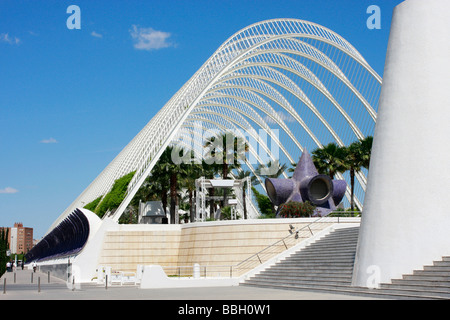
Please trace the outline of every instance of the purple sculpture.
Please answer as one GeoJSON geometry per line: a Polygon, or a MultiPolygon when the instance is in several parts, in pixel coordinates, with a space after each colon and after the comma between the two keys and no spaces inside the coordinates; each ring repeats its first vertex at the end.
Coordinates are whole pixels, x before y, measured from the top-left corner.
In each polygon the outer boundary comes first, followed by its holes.
{"type": "Polygon", "coordinates": [[[345,180],[333,180],[327,175],[319,174],[307,150],[305,149],[297,165],[292,178],[287,179],[269,178],[265,179],[265,184],[268,196],[274,205],[279,206],[284,203],[291,202],[303,202],[308,201],[317,207],[313,216],[327,216],[331,211],[335,210],[337,205],[341,202],[346,190],[347,184],[345,180]]]}

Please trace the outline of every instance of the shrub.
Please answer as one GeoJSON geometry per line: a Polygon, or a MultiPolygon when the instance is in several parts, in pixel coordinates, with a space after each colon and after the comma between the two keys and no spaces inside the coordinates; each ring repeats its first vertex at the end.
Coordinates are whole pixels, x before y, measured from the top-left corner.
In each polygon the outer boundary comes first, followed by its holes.
{"type": "Polygon", "coordinates": [[[260,193],[253,187],[252,186],[252,190],[255,197],[259,210],[263,217],[275,217],[272,210],[272,203],[269,197],[266,196],[260,193]]]}
{"type": "MultiPolygon", "coordinates": [[[[221,215],[221,220],[232,220],[232,208],[230,206],[226,206],[222,208],[221,215]]],[[[239,219],[239,215],[236,211],[236,218],[239,219]]]]}
{"type": "Polygon", "coordinates": [[[129,183],[133,177],[135,172],[134,171],[116,180],[110,192],[104,196],[101,202],[96,207],[95,212],[101,219],[107,211],[117,209],[123,200],[129,183]]]}
{"type": "Polygon", "coordinates": [[[280,206],[279,216],[282,217],[286,218],[307,217],[311,217],[316,207],[309,202],[308,201],[304,202],[298,202],[290,201],[292,202],[285,203],[280,206]]]}
{"type": "Polygon", "coordinates": [[[95,212],[96,209],[102,198],[102,196],[99,197],[86,205],[83,207],[93,212],[95,212]]]}

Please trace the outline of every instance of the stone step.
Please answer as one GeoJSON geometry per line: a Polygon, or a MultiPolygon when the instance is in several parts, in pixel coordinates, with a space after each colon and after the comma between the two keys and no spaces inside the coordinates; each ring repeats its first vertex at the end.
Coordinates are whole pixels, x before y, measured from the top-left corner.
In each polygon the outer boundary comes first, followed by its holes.
{"type": "Polygon", "coordinates": [[[446,277],[450,276],[449,272],[432,270],[414,270],[412,275],[415,276],[431,276],[446,277]]]}
{"type": "Polygon", "coordinates": [[[433,262],[433,266],[447,266],[449,269],[450,271],[450,260],[448,261],[435,261],[433,262]]]}
{"type": "Polygon", "coordinates": [[[279,263],[283,263],[290,264],[297,263],[301,264],[303,262],[309,263],[314,262],[329,262],[327,263],[340,262],[350,263],[353,265],[355,255],[346,255],[342,254],[344,255],[334,255],[336,256],[328,255],[322,255],[314,257],[315,256],[308,256],[294,257],[290,259],[282,260],[281,259],[279,263]]]}
{"type": "MultiPolygon", "coordinates": [[[[300,275],[284,274],[280,274],[276,276],[276,279],[282,282],[284,281],[299,280],[324,280],[322,281],[328,280],[335,281],[337,280],[342,281],[342,280],[351,282],[352,275],[347,273],[343,273],[339,274],[335,273],[327,273],[325,274],[304,274],[300,275]]],[[[274,279],[274,274],[260,274],[259,276],[254,278],[250,278],[249,280],[257,281],[261,279],[274,279]]]]}
{"type": "Polygon", "coordinates": [[[450,272],[450,267],[446,266],[442,266],[438,265],[437,266],[433,265],[434,266],[424,266],[423,270],[426,271],[433,271],[446,272],[450,272]]]}
{"type": "MultiPolygon", "coordinates": [[[[290,255],[289,258],[293,258],[305,256],[306,257],[312,256],[316,256],[319,257],[323,255],[326,256],[333,256],[352,255],[354,256],[356,252],[355,253],[355,249],[351,250],[343,248],[341,252],[341,250],[335,250],[333,251],[329,249],[313,250],[304,251],[300,251],[290,255]]],[[[287,256],[286,259],[288,258],[287,256]]]]}
{"type": "Polygon", "coordinates": [[[282,283],[269,283],[244,283],[241,285],[280,289],[291,290],[309,291],[324,292],[328,292],[342,294],[348,294],[361,296],[374,297],[384,299],[411,299],[415,300],[424,299],[443,299],[447,300],[448,298],[445,294],[433,293],[422,293],[415,290],[401,290],[379,289],[374,289],[362,288],[347,286],[327,286],[323,287],[317,286],[300,285],[295,286],[282,283]]]}
{"type": "MultiPolygon", "coordinates": [[[[341,273],[343,274],[332,274],[328,273],[326,274],[318,274],[314,275],[308,274],[301,275],[283,274],[277,275],[277,279],[281,282],[294,281],[302,280],[311,281],[309,280],[318,281],[342,281],[351,282],[352,276],[351,274],[341,273]]],[[[255,279],[255,281],[262,279],[273,279],[273,274],[262,274],[255,279]]],[[[252,281],[252,278],[248,279],[252,281]]]]}
{"type": "Polygon", "coordinates": [[[303,286],[320,288],[324,288],[335,287],[333,288],[342,287],[347,287],[351,285],[350,281],[328,281],[319,279],[315,280],[293,280],[289,282],[271,279],[263,279],[253,280],[251,279],[246,282],[257,284],[266,284],[292,286],[294,287],[299,286],[303,286]]]}
{"type": "Polygon", "coordinates": [[[331,233],[329,234],[324,236],[317,240],[317,241],[321,241],[323,240],[329,242],[338,241],[347,242],[344,240],[353,240],[358,239],[359,235],[355,234],[343,234],[335,233],[331,233]]]}
{"type": "Polygon", "coordinates": [[[318,265],[312,264],[314,265],[310,265],[294,266],[296,265],[287,266],[281,265],[272,267],[261,272],[265,272],[271,271],[278,272],[295,272],[304,273],[308,272],[312,273],[317,272],[323,272],[327,271],[334,272],[352,272],[354,266],[352,265],[333,266],[331,269],[329,265],[318,265]]]}
{"type": "Polygon", "coordinates": [[[446,288],[450,291],[450,280],[446,280],[442,281],[441,280],[419,279],[415,278],[411,278],[409,279],[394,279],[390,282],[394,285],[401,285],[416,286],[429,287],[446,288]]]}
{"type": "Polygon", "coordinates": [[[394,291],[398,293],[403,292],[411,294],[411,293],[420,294],[428,296],[437,296],[450,298],[450,292],[449,288],[435,288],[417,285],[413,285],[403,284],[400,285],[396,284],[381,284],[379,290],[385,290],[394,291]]]}
{"type": "Polygon", "coordinates": [[[357,239],[345,241],[346,242],[341,242],[340,243],[338,239],[334,241],[323,240],[317,241],[306,246],[305,249],[308,248],[313,248],[311,249],[327,247],[340,248],[350,247],[351,248],[355,247],[357,244],[357,239]]]}
{"type": "Polygon", "coordinates": [[[278,269],[288,269],[295,270],[295,268],[300,268],[302,267],[306,269],[315,269],[318,267],[323,267],[337,269],[346,267],[351,268],[353,268],[353,264],[351,262],[347,261],[338,261],[334,262],[320,261],[301,261],[303,262],[293,263],[288,263],[290,264],[285,263],[274,266],[271,268],[278,269]]]}
{"type": "Polygon", "coordinates": [[[298,251],[291,255],[292,256],[298,256],[312,254],[318,254],[322,253],[325,254],[335,254],[350,253],[355,254],[356,246],[352,247],[340,247],[339,249],[335,248],[324,247],[322,248],[311,248],[309,247],[304,249],[300,251],[298,251]]]}
{"type": "Polygon", "coordinates": [[[394,279],[390,284],[381,284],[379,289],[360,288],[351,286],[354,260],[356,252],[358,237],[358,228],[350,228],[346,229],[338,229],[285,258],[269,268],[247,280],[243,285],[294,290],[323,291],[336,293],[400,299],[450,299],[450,257],[443,257],[442,261],[435,261],[432,265],[424,266],[422,270],[416,270],[411,274],[405,275],[400,279],[394,279]]]}
{"type": "Polygon", "coordinates": [[[298,261],[304,259],[340,259],[345,258],[354,259],[355,255],[355,252],[347,251],[343,251],[345,252],[309,252],[305,253],[305,252],[290,256],[291,257],[286,257],[284,261],[298,261]]]}
{"type": "Polygon", "coordinates": [[[407,280],[413,280],[422,281],[420,280],[431,282],[437,281],[442,282],[450,282],[450,274],[446,276],[436,276],[432,274],[427,274],[425,275],[404,275],[402,279],[407,280]]]}
{"type": "Polygon", "coordinates": [[[345,229],[339,229],[332,231],[321,238],[330,238],[347,237],[355,237],[359,236],[359,232],[350,231],[345,229]]]}

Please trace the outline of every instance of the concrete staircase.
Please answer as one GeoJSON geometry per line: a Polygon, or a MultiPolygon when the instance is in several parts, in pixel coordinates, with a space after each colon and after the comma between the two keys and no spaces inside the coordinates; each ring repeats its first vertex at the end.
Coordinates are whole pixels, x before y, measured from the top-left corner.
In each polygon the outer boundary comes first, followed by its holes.
{"type": "Polygon", "coordinates": [[[405,297],[428,299],[450,299],[450,257],[443,257],[441,261],[435,261],[432,265],[424,266],[422,270],[416,270],[411,274],[403,275],[402,279],[393,279],[390,284],[381,284],[380,289],[376,289],[384,294],[393,294],[405,297]]]}
{"type": "Polygon", "coordinates": [[[336,292],[334,293],[368,296],[389,299],[450,299],[450,257],[444,257],[442,261],[436,262],[431,266],[425,266],[423,270],[419,270],[410,275],[405,275],[402,279],[392,280],[392,284],[381,284],[379,289],[370,289],[351,286],[352,275],[358,237],[359,227],[349,227],[335,230],[299,251],[294,253],[281,261],[250,278],[240,285],[297,290],[336,292]]]}

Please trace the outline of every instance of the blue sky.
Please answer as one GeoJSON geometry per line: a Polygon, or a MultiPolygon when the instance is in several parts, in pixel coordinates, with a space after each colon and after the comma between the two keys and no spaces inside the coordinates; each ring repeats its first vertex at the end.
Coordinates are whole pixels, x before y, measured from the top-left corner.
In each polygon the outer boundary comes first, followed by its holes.
{"type": "Polygon", "coordinates": [[[127,1],[59,0],[0,0],[0,226],[11,226],[16,222],[23,222],[25,226],[35,228],[35,238],[41,238],[52,223],[144,126],[153,116],[199,68],[228,37],[250,24],[271,18],[296,18],[315,22],[336,31],[355,46],[378,73],[382,76],[389,33],[392,10],[402,0],[246,0],[242,1],[168,0],[127,1]],[[378,5],[381,10],[381,30],[369,30],[365,24],[369,16],[366,12],[369,5],[378,5]],[[70,4],[79,6],[81,13],[81,29],[67,29],[66,21],[71,15],[66,12],[70,4]]]}

